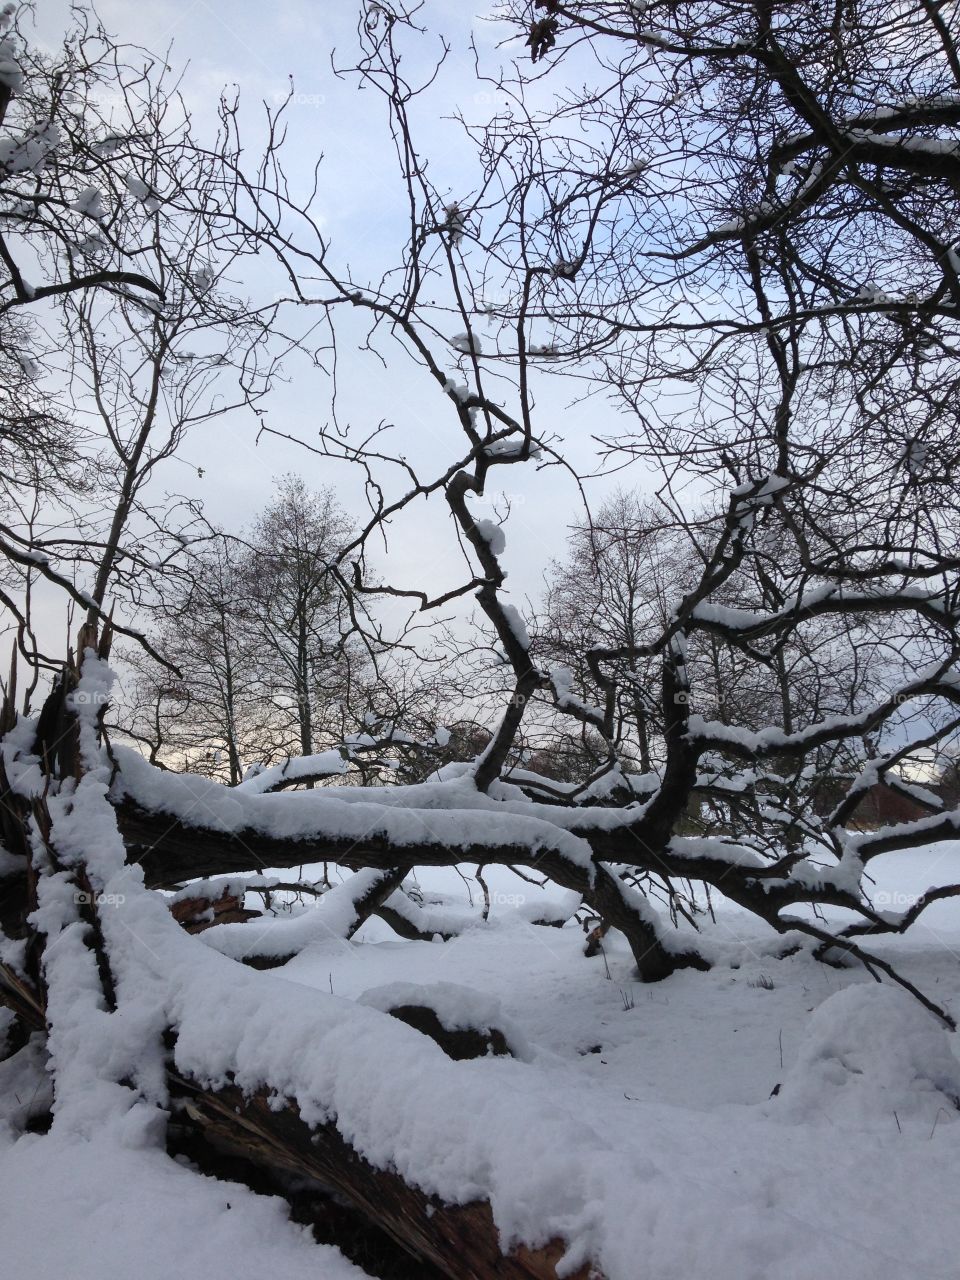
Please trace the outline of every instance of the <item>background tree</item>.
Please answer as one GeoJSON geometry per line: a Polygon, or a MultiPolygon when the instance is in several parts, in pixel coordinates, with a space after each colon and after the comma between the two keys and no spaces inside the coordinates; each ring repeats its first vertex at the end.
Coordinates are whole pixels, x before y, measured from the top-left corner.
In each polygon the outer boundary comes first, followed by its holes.
{"type": "Polygon", "coordinates": [[[119,603],[113,626],[123,633],[197,519],[174,497],[167,505],[145,495],[157,465],[172,456],[189,428],[255,401],[267,388],[274,363],[268,317],[227,293],[220,278],[261,243],[268,229],[248,191],[266,191],[277,145],[267,133],[265,166],[251,179],[241,171],[236,101],[221,100],[218,131],[211,142],[198,138],[169,67],[140,49],[118,45],[93,16],[77,9],[69,37],[53,53],[22,35],[15,23],[4,37],[3,137],[0,141],[0,353],[11,370],[2,410],[5,436],[33,465],[7,469],[7,509],[0,530],[0,551],[18,570],[54,584],[94,619],[119,603]]]}
{"type": "Polygon", "coordinates": [[[136,673],[128,719],[122,721],[124,730],[149,746],[150,760],[220,778],[232,785],[239,783],[248,767],[255,762],[271,762],[281,751],[283,736],[265,686],[260,635],[249,623],[244,594],[248,576],[243,547],[223,536],[211,539],[185,557],[176,580],[182,592],[175,598],[170,582],[158,611],[162,619],[152,635],[154,647],[180,670],[176,676],[133,648],[127,657],[136,673]]]}
{"type": "Polygon", "coordinates": [[[283,732],[304,756],[344,738],[350,724],[348,706],[362,697],[365,655],[361,645],[352,641],[348,604],[330,568],[351,531],[350,522],[329,488],[312,493],[300,477],[288,475],[279,482],[276,497],[256,520],[249,536],[249,549],[244,562],[244,593],[250,628],[260,637],[261,677],[283,732]]]}
{"type": "MultiPolygon", "coordinates": [[[[575,526],[569,538],[567,558],[550,566],[537,652],[545,660],[559,661],[574,673],[578,695],[585,699],[593,682],[586,663],[585,651],[593,646],[638,648],[662,629],[684,577],[690,577],[690,565],[665,523],[665,514],[653,501],[620,490],[604,503],[589,522],[575,526]]],[[[643,773],[651,769],[651,746],[656,710],[648,700],[652,682],[650,662],[631,657],[625,661],[622,696],[617,702],[615,739],[619,747],[634,742],[643,773]]]]}

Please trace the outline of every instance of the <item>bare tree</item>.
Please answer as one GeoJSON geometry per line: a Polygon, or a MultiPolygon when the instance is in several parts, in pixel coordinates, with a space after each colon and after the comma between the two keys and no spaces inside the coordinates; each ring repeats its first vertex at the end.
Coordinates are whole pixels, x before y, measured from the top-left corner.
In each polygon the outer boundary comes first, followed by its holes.
{"type": "Polygon", "coordinates": [[[236,786],[252,763],[272,760],[282,754],[284,736],[266,687],[260,632],[252,628],[243,601],[249,577],[242,546],[225,537],[216,537],[189,553],[180,564],[177,578],[168,583],[156,608],[161,618],[151,636],[154,647],[170,664],[164,668],[133,646],[127,658],[136,673],[128,714],[121,722],[124,732],[149,745],[149,759],[171,767],[184,766],[236,786]]]}
{"type": "Polygon", "coordinates": [[[293,741],[304,756],[311,754],[320,746],[342,741],[350,725],[348,705],[361,697],[365,652],[351,637],[351,622],[344,592],[330,570],[342,545],[350,539],[350,523],[330,489],[312,493],[300,477],[287,475],[279,483],[276,496],[257,519],[249,536],[249,550],[245,559],[244,592],[249,624],[260,638],[261,677],[279,721],[288,722],[293,741]]]}
{"type": "MultiPolygon", "coordinates": [[[[82,1020],[68,996],[79,988],[99,1031],[125,1050],[93,1056],[108,1107],[178,1103],[198,1144],[322,1182],[444,1275],[551,1276],[563,1243],[503,1254],[489,1203],[451,1209],[420,1193],[417,1151],[401,1128],[368,1161],[337,1126],[337,1073],[304,1074],[273,1041],[284,1013],[238,969],[231,976],[150,892],[217,875],[228,880],[188,889],[202,915],[239,874],[327,861],[353,873],[337,890],[320,883],[314,925],[349,938],[376,911],[407,937],[452,936],[404,884],[416,867],[499,863],[566,887],[604,927],[623,930],[644,981],[709,964],[696,941],[693,883],[717,890],[781,934],[784,950],[808,944],[821,956],[853,958],[908,990],[948,1027],[952,1016],[863,940],[906,932],[932,903],[960,893],[950,872],[904,911],[886,911],[871,895],[870,862],[891,851],[956,840],[960,812],[909,774],[916,761],[950,749],[960,728],[960,549],[957,544],[957,164],[960,58],[939,6],[867,3],[846,14],[793,4],[562,3],[508,4],[531,61],[498,76],[511,109],[465,132],[478,148],[476,187],[455,197],[438,185],[415,137],[419,91],[401,59],[418,11],[380,2],[363,10],[356,76],[386,97],[407,217],[390,272],[371,279],[339,265],[305,213],[295,234],[272,220],[268,242],[289,276],[291,297],[345,342],[356,331],[341,313],[370,319],[363,349],[373,358],[411,356],[451,428],[450,456],[414,465],[384,428],[355,435],[334,418],[312,447],[356,464],[371,512],[323,568],[348,602],[385,594],[427,615],[473,596],[509,687],[484,751],[423,785],[264,795],[310,775],[311,762],[268,770],[233,787],[158,770],[102,733],[109,637],[84,627],[84,660],[34,725],[8,733],[2,764],[11,785],[0,819],[13,862],[2,877],[3,997],[21,1027],[49,1033],[64,1110],[79,1070],[64,1060],[82,1020]],[[630,415],[601,448],[618,464],[637,457],[656,467],[658,499],[697,556],[691,582],[680,581],[657,626],[622,643],[583,643],[583,697],[564,675],[542,670],[506,576],[510,528],[478,510],[497,469],[566,465],[562,434],[539,407],[540,366],[610,394],[630,415]],[[417,502],[443,502],[465,563],[455,585],[372,581],[367,550],[417,502]],[[512,766],[525,725],[544,700],[607,754],[579,785],[549,795],[512,766]],[[660,722],[645,773],[618,754],[618,708],[630,663],[660,722]],[[909,794],[927,816],[863,830],[852,816],[878,778],[909,794]],[[842,754],[842,791],[828,812],[789,803],[805,775],[842,754]],[[554,60],[572,46],[591,53],[594,81],[542,107],[554,60]],[[698,695],[734,670],[752,696],[722,717],[698,708],[698,695]],[[725,824],[707,836],[687,830],[690,799],[704,795],[725,808],[725,824]],[[129,1026],[143,1027],[143,1061],[130,1049],[129,1026]],[[225,1042],[208,1045],[202,1031],[214,1015],[225,1042]]],[[[335,1000],[302,1016],[325,1055],[352,1041],[362,1019],[335,1000]]],[[[298,930],[277,929],[270,954],[252,952],[248,922],[218,936],[223,953],[269,965],[305,945],[298,930]]],[[[287,211],[286,197],[251,194],[259,213],[287,211]]]]}
{"type": "MultiPolygon", "coordinates": [[[[89,621],[105,617],[117,600],[137,606],[194,525],[197,513],[174,500],[171,509],[145,494],[157,466],[175,452],[188,429],[255,401],[267,390],[277,354],[270,344],[270,309],[254,310],[224,284],[236,263],[255,249],[267,230],[246,190],[257,188],[266,199],[277,150],[269,115],[264,166],[251,178],[241,171],[236,101],[221,100],[218,131],[209,143],[199,138],[168,65],[141,50],[119,45],[92,17],[78,10],[61,49],[49,54],[14,28],[5,37],[0,246],[0,351],[17,375],[7,385],[3,410],[4,434],[22,458],[27,443],[33,468],[7,469],[7,510],[0,531],[0,551],[19,572],[45,578],[87,611],[89,621]],[[41,511],[26,528],[25,515],[39,502],[41,511]]],[[[115,629],[130,629],[117,613],[115,629]]]]}
{"type": "MultiPolygon", "coordinates": [[[[541,663],[558,662],[567,666],[576,679],[576,694],[585,700],[593,683],[584,655],[590,647],[626,647],[635,650],[664,628],[676,585],[691,574],[690,558],[664,525],[665,513],[652,502],[620,490],[602,505],[590,522],[577,525],[570,535],[566,560],[551,564],[544,607],[545,614],[535,650],[541,663]]],[[[651,742],[657,710],[648,700],[653,680],[649,661],[627,658],[616,714],[615,742],[623,750],[632,738],[644,773],[651,771],[651,742]]]]}

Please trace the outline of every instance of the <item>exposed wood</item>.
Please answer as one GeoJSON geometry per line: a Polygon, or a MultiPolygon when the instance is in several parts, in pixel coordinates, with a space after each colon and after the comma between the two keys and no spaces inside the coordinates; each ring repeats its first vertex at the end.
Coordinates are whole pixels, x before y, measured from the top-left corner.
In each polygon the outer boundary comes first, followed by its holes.
{"type": "Polygon", "coordinates": [[[441,930],[423,931],[398,911],[383,903],[375,912],[393,931],[403,938],[409,940],[430,942],[438,937],[443,941],[449,941],[458,936],[459,933],[441,930]]]}
{"type": "Polygon", "coordinates": [[[199,933],[217,924],[246,922],[260,917],[262,913],[256,910],[248,910],[243,905],[243,894],[231,894],[226,888],[216,900],[200,894],[196,897],[180,899],[171,905],[171,914],[188,932],[199,933]]]}
{"type": "Polygon", "coordinates": [[[470,1060],[488,1056],[513,1056],[504,1034],[497,1028],[482,1030],[475,1028],[447,1028],[442,1024],[436,1011],[427,1006],[406,1004],[387,1010],[390,1015],[428,1036],[453,1060],[470,1060]]]}
{"type": "MultiPolygon", "coordinates": [[[[411,1257],[429,1262],[450,1280],[557,1280],[556,1266],[566,1247],[557,1240],[537,1249],[521,1247],[503,1256],[489,1205],[479,1200],[463,1206],[449,1206],[406,1182],[395,1172],[375,1168],[352,1149],[331,1122],[311,1129],[292,1102],[277,1111],[265,1092],[248,1097],[234,1085],[212,1094],[183,1076],[171,1076],[171,1091],[183,1102],[185,1116],[220,1147],[270,1170],[308,1178],[334,1190],[365,1217],[388,1233],[411,1257]]],[[[567,1280],[604,1280],[596,1270],[585,1265],[567,1280]]]]}

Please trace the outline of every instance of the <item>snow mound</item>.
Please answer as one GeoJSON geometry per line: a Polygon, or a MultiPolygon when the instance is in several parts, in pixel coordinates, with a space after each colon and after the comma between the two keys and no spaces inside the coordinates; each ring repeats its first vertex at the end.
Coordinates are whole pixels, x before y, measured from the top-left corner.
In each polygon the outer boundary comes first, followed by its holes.
{"type": "Polygon", "coordinates": [[[0,1196],[4,1205],[3,1254],[4,1274],[76,1280],[170,1280],[259,1280],[272,1275],[288,1280],[367,1280],[367,1273],[346,1260],[334,1246],[315,1244],[307,1229],[288,1221],[287,1205],[277,1197],[257,1195],[241,1185],[206,1177],[168,1158],[162,1150],[126,1147],[104,1132],[90,1139],[28,1135],[12,1146],[0,1140],[0,1196]]]}
{"type": "Polygon", "coordinates": [[[932,1124],[953,1121],[960,1099],[960,1063],[952,1050],[950,1036],[930,1013],[907,993],[880,983],[858,983],[832,995],[813,1012],[796,1060],[786,1076],[778,1097],[770,1103],[770,1114],[803,1122],[826,1118],[832,1122],[856,1127],[873,1126],[879,1117],[889,1118],[894,1111],[899,1123],[912,1120],[932,1124]]]}

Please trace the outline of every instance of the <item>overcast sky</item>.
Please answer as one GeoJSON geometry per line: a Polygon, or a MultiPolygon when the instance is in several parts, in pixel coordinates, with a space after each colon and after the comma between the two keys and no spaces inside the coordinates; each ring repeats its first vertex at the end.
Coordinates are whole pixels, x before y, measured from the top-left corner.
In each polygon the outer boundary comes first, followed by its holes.
{"type": "MultiPolygon", "coordinates": [[[[331,54],[347,64],[357,48],[355,0],[282,0],[266,6],[249,0],[103,1],[98,7],[105,24],[120,38],[168,55],[172,67],[187,65],[183,87],[200,132],[213,123],[218,96],[225,85],[240,86],[252,162],[261,137],[262,101],[277,102],[293,87],[285,165],[294,185],[308,184],[315,160],[323,153],[318,214],[336,264],[350,264],[358,278],[397,261],[404,234],[403,203],[381,98],[333,75],[331,54]]],[[[196,432],[157,483],[203,497],[209,518],[237,532],[270,497],[273,477],[290,470],[299,472],[312,487],[334,484],[349,510],[363,512],[359,476],[273,437],[256,443],[257,422],[251,413],[236,413],[196,432]]],[[[340,352],[339,384],[344,416],[360,429],[391,421],[407,455],[439,471],[460,454],[464,442],[450,404],[430,378],[408,361],[395,360],[384,370],[345,349],[340,352]]],[[[422,16],[431,33],[442,32],[452,47],[448,62],[419,119],[420,139],[435,183],[455,199],[468,180],[467,157],[458,128],[444,118],[458,107],[472,118],[490,110],[490,92],[476,81],[469,45],[472,34],[484,57],[494,60],[505,29],[483,19],[483,0],[428,0],[422,16]]],[[[502,471],[513,502],[506,528],[510,585],[517,605],[538,592],[549,558],[562,554],[568,524],[583,517],[575,484],[558,469],[538,473],[529,465],[502,471]]],[[[388,577],[401,585],[434,591],[454,585],[464,573],[445,502],[421,503],[392,529],[388,577]]],[[[326,421],[327,391],[323,373],[293,364],[289,381],[266,403],[268,424],[309,441],[326,421]]],[[[568,409],[576,388],[555,385],[541,396],[538,429],[565,437],[574,461],[589,471],[591,435],[614,422],[613,411],[598,401],[568,409]]],[[[64,0],[43,0],[37,23],[44,38],[55,39],[68,23],[64,0]]],[[[618,477],[617,483],[645,485],[640,470],[618,477]]],[[[437,45],[432,33],[418,55],[426,62],[437,45]]],[[[615,482],[604,479],[591,487],[597,497],[611,490],[615,482]]]]}

